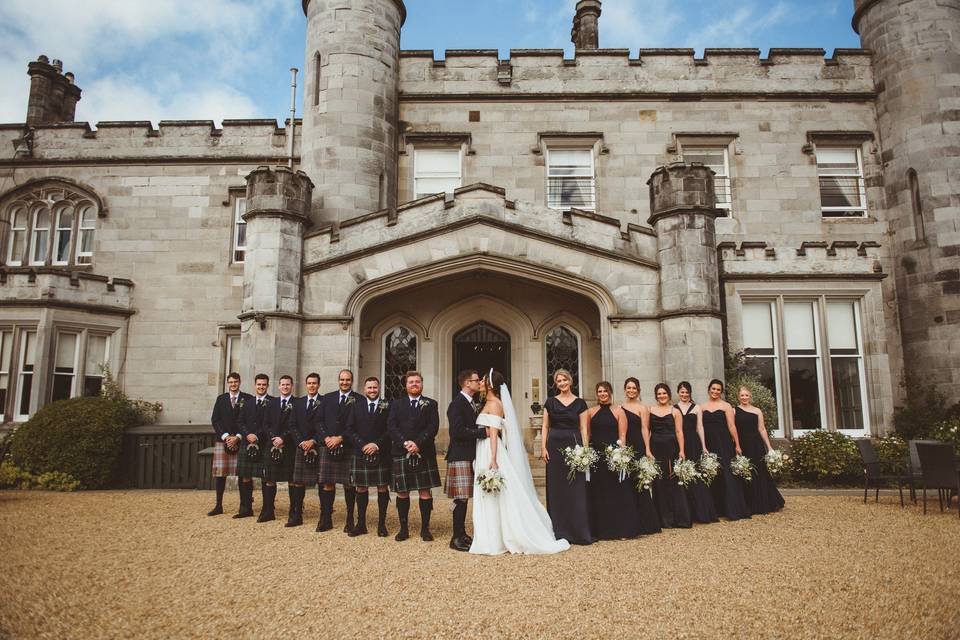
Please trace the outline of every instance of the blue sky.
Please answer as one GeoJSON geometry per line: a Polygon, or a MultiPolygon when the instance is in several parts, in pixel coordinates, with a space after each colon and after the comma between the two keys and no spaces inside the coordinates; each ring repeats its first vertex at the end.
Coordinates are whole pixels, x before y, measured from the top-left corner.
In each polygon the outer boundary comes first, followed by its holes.
{"type": "MultiPolygon", "coordinates": [[[[27,63],[41,53],[64,61],[64,70],[73,71],[83,92],[76,119],[94,122],[105,120],[211,119],[261,117],[283,120],[289,112],[289,67],[303,67],[305,20],[297,0],[43,0],[43,11],[37,11],[37,0],[0,0],[0,82],[0,122],[22,122],[25,116],[28,90],[27,63]]],[[[634,56],[639,48],[686,47],[701,50],[710,47],[813,47],[826,49],[858,47],[860,42],[850,26],[853,0],[627,0],[604,0],[600,26],[601,47],[629,48],[634,56]]],[[[575,0],[407,0],[408,16],[400,42],[405,49],[433,49],[440,58],[444,49],[495,48],[506,58],[510,48],[563,48],[572,56],[569,35],[575,0]]]]}

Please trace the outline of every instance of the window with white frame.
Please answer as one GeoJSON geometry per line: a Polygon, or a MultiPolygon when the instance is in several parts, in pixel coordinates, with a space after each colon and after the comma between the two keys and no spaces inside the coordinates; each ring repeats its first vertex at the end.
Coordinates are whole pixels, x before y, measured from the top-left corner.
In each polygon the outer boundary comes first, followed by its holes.
{"type": "Polygon", "coordinates": [[[20,336],[18,363],[18,378],[17,395],[15,402],[14,416],[16,421],[26,421],[29,417],[31,406],[31,398],[35,366],[37,331],[21,331],[20,336]]]}
{"type": "Polygon", "coordinates": [[[406,372],[417,369],[417,351],[418,343],[416,333],[407,327],[400,325],[391,329],[384,335],[382,360],[383,364],[382,379],[382,394],[385,399],[392,400],[403,397],[406,393],[403,378],[406,372]]]}
{"type": "Polygon", "coordinates": [[[547,148],[547,182],[546,187],[548,207],[565,211],[574,208],[589,211],[596,210],[596,185],[594,159],[592,148],[547,148]]]}
{"type": "Polygon", "coordinates": [[[88,335],[85,352],[83,376],[84,381],[82,395],[87,396],[97,396],[102,392],[105,370],[109,361],[110,335],[92,333],[88,335]]]}
{"type": "Polygon", "coordinates": [[[780,427],[788,423],[794,433],[827,428],[865,434],[869,433],[869,419],[859,306],[857,300],[820,296],[812,299],[785,297],[760,300],[744,300],[742,306],[744,350],[764,384],[777,396],[780,427]]]}
{"type": "Polygon", "coordinates": [[[12,364],[11,360],[13,352],[13,330],[4,330],[0,332],[0,423],[4,422],[6,417],[6,408],[9,397],[10,385],[10,376],[12,364]]]}
{"type": "Polygon", "coordinates": [[[570,372],[573,377],[572,392],[578,396],[580,391],[581,365],[581,348],[579,335],[571,329],[560,324],[545,335],[545,355],[546,373],[548,381],[548,390],[547,397],[552,397],[559,393],[553,380],[555,372],[559,369],[565,369],[570,372]]]}
{"type": "Polygon", "coordinates": [[[80,343],[80,336],[76,333],[60,331],[57,336],[51,396],[51,401],[63,400],[74,396],[79,355],[80,343]]]}
{"type": "Polygon", "coordinates": [[[241,338],[239,333],[229,333],[225,335],[224,350],[224,370],[221,389],[226,387],[227,379],[231,372],[239,372],[240,366],[240,342],[241,338]]]}
{"type": "Polygon", "coordinates": [[[824,218],[849,217],[866,217],[866,196],[862,165],[862,156],[859,148],[817,147],[816,154],[822,212],[824,218]]]}
{"type": "Polygon", "coordinates": [[[439,193],[451,193],[462,185],[461,152],[459,148],[414,148],[414,198],[417,199],[439,193]]]}
{"type": "Polygon", "coordinates": [[[714,182],[717,208],[730,212],[731,207],[732,193],[729,163],[728,146],[682,146],[682,158],[684,162],[693,163],[700,163],[715,171],[714,182]]]}
{"type": "Polygon", "coordinates": [[[78,396],[97,396],[102,388],[105,367],[107,363],[110,335],[85,330],[60,330],[57,334],[55,355],[50,396],[52,402],[78,396]]]}
{"type": "Polygon", "coordinates": [[[243,217],[246,211],[246,196],[236,196],[234,200],[233,249],[233,263],[243,263],[245,260],[245,254],[247,249],[246,228],[246,222],[243,217]]]}
{"type": "Polygon", "coordinates": [[[10,229],[2,255],[8,266],[40,266],[47,265],[64,266],[72,264],[87,265],[92,263],[98,208],[93,199],[68,185],[56,181],[18,193],[0,209],[0,217],[10,222],[10,229]]]}

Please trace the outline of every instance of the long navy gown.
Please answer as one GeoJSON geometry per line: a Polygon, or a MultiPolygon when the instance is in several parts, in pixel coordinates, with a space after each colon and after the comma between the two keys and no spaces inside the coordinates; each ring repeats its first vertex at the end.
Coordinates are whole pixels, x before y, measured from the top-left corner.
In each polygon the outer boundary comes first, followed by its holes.
{"type": "MultiPolygon", "coordinates": [[[[698,480],[689,485],[685,490],[690,508],[692,520],[697,523],[711,523],[719,520],[712,496],[708,487],[703,482],[698,480]]],[[[697,415],[692,413],[696,405],[692,403],[685,414],[679,405],[674,405],[683,415],[684,446],[686,458],[694,462],[698,462],[702,456],[703,450],[697,430],[697,415]]]]}
{"type": "Polygon", "coordinates": [[[610,471],[606,464],[605,451],[607,446],[615,446],[618,439],[618,422],[609,405],[602,405],[591,419],[590,426],[591,447],[601,454],[601,459],[591,473],[591,480],[587,484],[588,496],[590,503],[590,527],[592,535],[599,540],[623,539],[637,537],[641,532],[640,517],[629,474],[621,483],[617,472],[610,471]]]}
{"type": "MultiPolygon", "coordinates": [[[[640,534],[649,534],[661,532],[660,517],[653,499],[652,490],[636,491],[636,479],[634,475],[630,480],[638,507],[638,511],[640,518],[640,534]]],[[[642,436],[642,421],[640,416],[624,408],[628,424],[627,441],[634,449],[638,458],[647,455],[642,436]]]]}
{"type": "Polygon", "coordinates": [[[724,410],[708,411],[701,407],[702,418],[707,449],[718,456],[721,468],[711,486],[711,490],[717,513],[722,517],[732,520],[750,518],[751,513],[745,498],[745,484],[742,479],[734,475],[730,469],[730,462],[736,454],[735,445],[727,426],[724,410]]]}
{"type": "Polygon", "coordinates": [[[590,544],[595,541],[590,529],[588,500],[585,474],[579,472],[572,481],[568,479],[568,468],[564,461],[562,450],[582,443],[579,427],[579,415],[588,409],[584,399],[578,398],[567,407],[555,397],[551,397],[544,403],[549,416],[549,427],[547,441],[549,460],[546,464],[546,487],[547,509],[553,524],[555,536],[566,540],[572,544],[590,544]]]}
{"type": "Polygon", "coordinates": [[[773,478],[766,466],[764,459],[766,452],[766,447],[759,432],[759,420],[757,415],[737,407],[735,411],[735,423],[743,454],[749,458],[754,467],[751,482],[746,485],[746,499],[749,507],[754,514],[763,514],[781,510],[785,504],[773,478]]]}
{"type": "Polygon", "coordinates": [[[674,419],[672,412],[663,417],[650,413],[650,443],[651,449],[661,468],[661,477],[654,482],[654,500],[660,515],[661,525],[665,528],[688,528],[692,526],[691,516],[685,493],[672,473],[673,461],[679,456],[679,445],[676,435],[674,419]]]}

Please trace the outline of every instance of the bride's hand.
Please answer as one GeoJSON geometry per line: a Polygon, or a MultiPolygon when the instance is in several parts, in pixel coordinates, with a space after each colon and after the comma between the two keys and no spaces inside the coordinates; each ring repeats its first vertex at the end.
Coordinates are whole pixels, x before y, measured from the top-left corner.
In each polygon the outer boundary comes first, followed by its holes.
{"type": "Polygon", "coordinates": [[[497,463],[496,459],[492,459],[489,468],[493,470],[497,470],[499,469],[499,465],[497,463]]]}

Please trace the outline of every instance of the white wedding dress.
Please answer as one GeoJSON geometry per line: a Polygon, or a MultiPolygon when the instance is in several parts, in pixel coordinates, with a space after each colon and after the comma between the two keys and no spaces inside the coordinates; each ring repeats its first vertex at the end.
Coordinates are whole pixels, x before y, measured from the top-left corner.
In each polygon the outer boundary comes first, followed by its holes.
{"type": "MultiPolygon", "coordinates": [[[[473,505],[473,542],[470,548],[471,554],[498,555],[506,553],[529,554],[554,554],[569,549],[569,542],[555,538],[552,522],[546,510],[538,499],[521,433],[506,385],[501,388],[501,397],[507,417],[503,418],[483,412],[477,416],[477,425],[499,430],[503,438],[498,442],[497,462],[504,481],[504,488],[498,493],[484,493],[479,486],[475,487],[473,505]]],[[[474,470],[475,476],[488,469],[492,458],[489,439],[478,440],[474,470]]]]}

